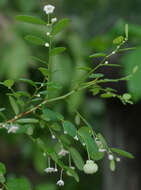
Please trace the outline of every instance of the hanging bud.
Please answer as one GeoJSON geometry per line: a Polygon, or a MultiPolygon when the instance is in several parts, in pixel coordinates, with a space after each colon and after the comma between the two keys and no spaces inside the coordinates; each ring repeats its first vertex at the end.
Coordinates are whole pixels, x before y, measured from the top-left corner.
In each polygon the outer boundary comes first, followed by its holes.
{"type": "Polygon", "coordinates": [[[86,174],[93,174],[97,172],[98,170],[98,165],[96,163],[95,164],[93,160],[87,160],[85,166],[84,164],[84,168],[83,169],[86,174]]]}

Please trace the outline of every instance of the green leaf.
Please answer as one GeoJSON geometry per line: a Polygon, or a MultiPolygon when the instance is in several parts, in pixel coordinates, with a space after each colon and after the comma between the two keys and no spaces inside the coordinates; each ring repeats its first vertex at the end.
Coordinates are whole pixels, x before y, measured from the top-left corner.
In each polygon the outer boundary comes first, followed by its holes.
{"type": "Polygon", "coordinates": [[[8,89],[12,89],[10,88],[14,85],[14,81],[12,80],[5,80],[3,83],[4,86],[8,87],[8,89]]]}
{"type": "Polygon", "coordinates": [[[115,171],[116,169],[115,161],[113,160],[111,160],[110,163],[110,167],[111,171],[115,171]]]}
{"type": "Polygon", "coordinates": [[[122,56],[121,63],[124,67],[124,75],[128,75],[133,73],[133,75],[129,81],[127,81],[128,92],[132,94],[132,97],[133,101],[137,102],[138,101],[141,99],[141,90],[140,86],[141,76],[141,72],[140,61],[139,61],[141,58],[141,47],[138,47],[135,51],[131,52],[129,53],[131,54],[126,54],[123,58],[122,56]],[[134,71],[136,72],[133,72],[134,71]]]}
{"type": "Polygon", "coordinates": [[[64,133],[65,133],[73,137],[75,137],[77,133],[75,132],[77,132],[76,127],[73,125],[74,124],[69,121],[64,121],[63,124],[64,129],[64,133]]]}
{"type": "Polygon", "coordinates": [[[9,177],[11,178],[8,178],[6,185],[8,190],[31,190],[31,186],[29,182],[26,178],[15,178],[9,177]]]}
{"type": "Polygon", "coordinates": [[[102,98],[108,98],[115,97],[115,94],[110,92],[106,92],[108,93],[104,93],[99,96],[102,98]]]}
{"type": "Polygon", "coordinates": [[[6,108],[0,108],[0,112],[2,112],[6,110],[6,108]]]}
{"type": "Polygon", "coordinates": [[[16,122],[21,124],[25,123],[29,124],[27,123],[38,123],[39,121],[39,120],[32,118],[22,118],[24,119],[20,119],[16,120],[16,122]]]}
{"type": "Polygon", "coordinates": [[[80,117],[78,114],[76,114],[75,119],[76,126],[77,124],[79,127],[80,124],[80,120],[81,122],[80,117]]]}
{"type": "Polygon", "coordinates": [[[31,56],[32,60],[33,58],[34,60],[44,64],[47,65],[47,62],[41,59],[34,56],[31,56]]]}
{"type": "Polygon", "coordinates": [[[56,121],[57,119],[56,114],[57,113],[47,108],[44,109],[42,109],[43,114],[43,118],[47,121],[56,121]]]}
{"type": "Polygon", "coordinates": [[[104,57],[107,55],[104,53],[95,53],[89,56],[91,58],[104,57]]]}
{"type": "Polygon", "coordinates": [[[27,35],[27,37],[26,35],[24,39],[34,44],[38,45],[45,46],[46,41],[39,37],[31,35],[27,35]]]}
{"type": "Polygon", "coordinates": [[[65,51],[67,49],[64,47],[57,47],[53,49],[52,48],[50,55],[53,56],[61,53],[65,51]]]}
{"type": "Polygon", "coordinates": [[[64,145],[69,146],[71,145],[71,142],[69,138],[68,137],[70,136],[66,135],[61,135],[59,138],[64,145]]]}
{"type": "Polygon", "coordinates": [[[4,184],[5,182],[5,178],[2,172],[0,170],[0,183],[4,184]]]}
{"type": "Polygon", "coordinates": [[[97,156],[98,151],[98,147],[96,143],[89,133],[86,132],[86,128],[88,127],[83,127],[79,129],[78,132],[78,133],[80,136],[84,141],[86,145],[91,158],[94,159],[95,159],[96,154],[97,156]]]}
{"type": "Polygon", "coordinates": [[[9,100],[12,107],[16,115],[20,114],[19,113],[19,108],[15,100],[12,96],[9,96],[9,100]]]}
{"type": "Polygon", "coordinates": [[[103,64],[103,66],[110,67],[121,67],[121,65],[117,64],[111,64],[107,63],[109,64],[103,64]]]}
{"type": "Polygon", "coordinates": [[[128,38],[128,24],[125,24],[125,34],[127,40],[128,38]]]}
{"type": "Polygon", "coordinates": [[[77,182],[79,182],[79,178],[78,174],[71,168],[66,166],[64,167],[71,175],[72,176],[73,176],[77,182]]]}
{"type": "Polygon", "coordinates": [[[113,40],[113,44],[121,44],[123,42],[124,38],[123,36],[120,36],[118,37],[113,40]]]}
{"type": "Polygon", "coordinates": [[[53,123],[50,127],[51,129],[58,132],[61,131],[61,126],[57,123],[53,123]]]}
{"type": "Polygon", "coordinates": [[[39,69],[41,73],[45,76],[48,76],[49,72],[48,69],[41,67],[39,69]]]}
{"type": "Polygon", "coordinates": [[[92,69],[89,67],[77,67],[77,69],[86,71],[90,71],[92,69]]]}
{"type": "Polygon", "coordinates": [[[6,169],[5,165],[1,162],[0,163],[0,171],[3,175],[6,174],[6,169]]]}
{"type": "Polygon", "coordinates": [[[20,80],[20,81],[30,84],[30,85],[35,87],[36,88],[37,87],[35,82],[29,79],[22,78],[18,80],[20,80]]]}
{"type": "Polygon", "coordinates": [[[88,77],[91,78],[99,78],[104,77],[104,74],[100,73],[95,73],[97,74],[92,74],[88,77]]]}
{"type": "Polygon", "coordinates": [[[127,157],[131,159],[134,159],[134,156],[132,154],[121,149],[115,148],[111,148],[111,152],[112,151],[122,156],[127,157]]]}
{"type": "Polygon", "coordinates": [[[80,154],[76,149],[71,147],[69,150],[73,161],[77,168],[82,171],[84,166],[84,162],[81,155],[80,154]]]}
{"type": "Polygon", "coordinates": [[[66,18],[59,21],[59,22],[54,25],[51,35],[53,35],[53,36],[57,34],[62,31],[65,27],[67,27],[69,23],[69,19],[66,18]]]}
{"type": "Polygon", "coordinates": [[[43,183],[45,184],[40,184],[36,186],[35,190],[57,190],[57,186],[55,184],[43,183]]]}
{"type": "Polygon", "coordinates": [[[42,25],[46,25],[47,23],[41,19],[36,17],[24,15],[19,15],[15,17],[16,19],[16,20],[27,23],[36,24],[42,25]]]}

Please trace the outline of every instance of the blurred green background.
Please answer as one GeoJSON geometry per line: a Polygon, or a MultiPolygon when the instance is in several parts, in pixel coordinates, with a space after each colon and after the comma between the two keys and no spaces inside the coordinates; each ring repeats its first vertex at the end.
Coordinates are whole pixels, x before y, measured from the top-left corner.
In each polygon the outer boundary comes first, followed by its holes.
{"type": "MultiPolygon", "coordinates": [[[[60,91],[58,91],[56,95],[64,93],[70,90],[75,82],[82,77],[83,72],[76,68],[94,64],[100,60],[92,61],[88,57],[91,53],[98,52],[106,52],[115,48],[112,43],[113,39],[120,35],[124,35],[124,27],[127,22],[129,25],[129,41],[126,47],[136,47],[137,50],[121,53],[112,57],[109,61],[115,63],[122,64],[120,69],[115,68],[102,70],[107,77],[114,78],[130,73],[135,65],[138,65],[138,71],[130,81],[111,84],[109,86],[117,89],[119,93],[128,92],[132,94],[135,104],[131,106],[124,106],[117,100],[105,100],[98,97],[93,97],[88,93],[80,93],[76,96],[70,98],[74,106],[80,109],[83,114],[91,123],[96,131],[101,131],[107,139],[110,145],[125,149],[132,152],[137,157],[133,162],[123,158],[115,173],[108,172],[109,164],[106,159],[100,163],[100,172],[93,176],[87,176],[80,173],[80,183],[78,184],[70,178],[65,177],[65,190],[110,190],[114,188],[114,190],[139,190],[141,174],[140,161],[141,154],[140,145],[140,131],[141,85],[141,70],[140,66],[141,54],[141,14],[140,10],[141,4],[141,0],[126,0],[122,1],[118,0],[53,0],[0,0],[0,81],[11,79],[17,80],[22,77],[28,77],[36,81],[41,80],[41,75],[37,70],[38,64],[30,58],[35,55],[46,60],[47,54],[46,48],[33,46],[24,40],[24,36],[28,34],[35,34],[39,36],[46,34],[44,28],[28,24],[18,23],[14,17],[20,14],[35,15],[47,19],[42,11],[45,4],[52,4],[56,6],[55,15],[58,19],[66,17],[70,18],[71,22],[69,27],[55,39],[56,46],[63,45],[67,47],[67,53],[53,57],[53,64],[58,71],[53,73],[52,77],[54,81],[58,81],[65,87],[60,91]]],[[[57,176],[47,176],[43,171],[47,164],[45,159],[40,152],[27,137],[23,136],[7,135],[5,131],[0,131],[0,161],[5,162],[9,175],[26,176],[32,183],[32,187],[36,190],[56,190],[58,187],[53,183],[57,181],[57,176]]],[[[12,114],[11,108],[5,96],[7,91],[4,87],[0,87],[0,107],[7,105],[7,113],[11,118],[12,114]]],[[[72,117],[71,112],[71,107],[64,104],[57,104],[55,109],[66,114],[66,117],[72,117]]],[[[17,84],[16,89],[28,89],[26,85],[17,84]]],[[[86,158],[85,152],[81,154],[86,158]]]]}

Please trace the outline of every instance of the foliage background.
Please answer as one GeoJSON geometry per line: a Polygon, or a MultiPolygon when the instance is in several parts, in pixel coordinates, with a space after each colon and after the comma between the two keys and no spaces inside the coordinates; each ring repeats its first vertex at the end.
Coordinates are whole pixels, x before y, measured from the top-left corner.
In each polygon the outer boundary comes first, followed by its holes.
{"type": "MultiPolygon", "coordinates": [[[[24,40],[24,36],[30,33],[39,35],[43,35],[43,28],[37,28],[31,25],[17,23],[14,17],[19,14],[24,14],[40,16],[46,19],[42,9],[44,4],[54,4],[56,7],[56,14],[58,18],[69,17],[71,20],[71,24],[68,29],[58,36],[56,40],[56,45],[65,45],[68,49],[67,53],[54,58],[53,63],[59,71],[53,73],[53,79],[62,83],[64,87],[63,90],[56,92],[59,94],[70,90],[77,79],[81,77],[81,72],[76,69],[77,67],[92,64],[96,64],[88,59],[88,55],[93,52],[104,51],[113,47],[112,40],[119,35],[123,35],[125,23],[129,23],[129,42],[128,46],[136,46],[136,51],[123,53],[112,57],[110,61],[122,64],[120,69],[101,70],[108,77],[115,78],[121,75],[129,73],[135,65],[139,66],[138,73],[127,83],[110,84],[121,93],[128,91],[132,93],[133,99],[136,105],[123,107],[120,102],[115,100],[102,100],[97,97],[93,98],[89,93],[85,94],[78,94],[78,96],[72,97],[71,100],[76,107],[80,107],[81,112],[86,116],[97,131],[102,131],[110,144],[118,146],[132,152],[137,158],[133,161],[123,160],[119,165],[115,174],[109,173],[107,160],[100,163],[100,172],[94,176],[87,176],[81,173],[81,183],[77,184],[71,179],[65,178],[66,185],[63,189],[92,189],[99,190],[112,189],[114,184],[115,189],[132,189],[137,190],[140,188],[139,181],[141,175],[139,162],[141,153],[139,148],[140,138],[138,134],[140,133],[139,125],[141,90],[140,84],[141,76],[140,62],[141,58],[141,28],[140,24],[141,16],[140,12],[141,0],[126,0],[122,1],[118,0],[53,0],[45,1],[47,0],[28,0],[28,4],[26,0],[0,0],[0,80],[2,81],[9,78],[17,80],[21,77],[29,77],[36,81],[41,79],[40,73],[36,69],[39,65],[31,59],[30,55],[37,55],[46,59],[47,55],[45,48],[35,47],[24,40]]],[[[46,161],[42,156],[39,150],[34,147],[30,140],[23,136],[7,135],[3,130],[0,134],[0,161],[3,161],[7,166],[9,175],[25,176],[32,181],[32,185],[38,190],[46,189],[51,190],[57,189],[53,182],[57,180],[57,176],[47,176],[42,172],[46,165],[46,161]],[[45,184],[45,186],[36,186],[39,184],[45,184]]],[[[7,115],[12,116],[11,108],[4,94],[8,91],[3,87],[0,87],[0,107],[7,106],[7,115]]],[[[67,117],[72,117],[70,105],[66,108],[64,104],[57,104],[55,109],[65,113],[67,117]]],[[[29,87],[17,84],[16,88],[19,89],[28,88],[29,87]]],[[[86,157],[85,152],[82,153],[85,159],[86,157]]],[[[33,89],[28,89],[30,91],[33,89]]]]}

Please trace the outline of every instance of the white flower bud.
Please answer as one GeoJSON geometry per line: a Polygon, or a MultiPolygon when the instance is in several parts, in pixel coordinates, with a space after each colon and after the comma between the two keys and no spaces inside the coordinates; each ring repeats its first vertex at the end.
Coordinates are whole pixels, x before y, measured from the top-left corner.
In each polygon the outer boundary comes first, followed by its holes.
{"type": "Polygon", "coordinates": [[[49,47],[49,43],[47,41],[45,44],[45,47],[49,47]]]}
{"type": "Polygon", "coordinates": [[[109,154],[108,157],[109,160],[113,160],[114,158],[115,157],[111,154],[109,154]]]}
{"type": "Polygon", "coordinates": [[[86,174],[93,174],[97,172],[98,170],[98,165],[96,163],[95,164],[93,160],[87,160],[85,166],[84,164],[84,168],[83,169],[86,174]]]}
{"type": "Polygon", "coordinates": [[[47,32],[46,35],[49,36],[50,34],[50,32],[47,32]]]}
{"type": "Polygon", "coordinates": [[[77,141],[79,140],[77,135],[73,138],[77,141]]]}
{"type": "Polygon", "coordinates": [[[120,162],[121,160],[118,156],[116,159],[117,162],[120,162]]]}
{"type": "Polygon", "coordinates": [[[57,18],[55,17],[56,18],[52,18],[51,21],[52,24],[56,22],[57,22],[57,18]]]}

